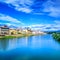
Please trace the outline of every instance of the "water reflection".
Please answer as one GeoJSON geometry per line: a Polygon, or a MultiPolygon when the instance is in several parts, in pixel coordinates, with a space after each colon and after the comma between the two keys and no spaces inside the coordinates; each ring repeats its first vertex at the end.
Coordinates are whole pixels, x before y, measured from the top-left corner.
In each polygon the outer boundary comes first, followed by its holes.
{"type": "Polygon", "coordinates": [[[3,50],[7,50],[9,42],[9,40],[7,39],[0,39],[0,50],[5,51],[3,50]]]}
{"type": "Polygon", "coordinates": [[[60,48],[60,44],[59,44],[54,40],[53,39],[51,35],[44,35],[42,36],[33,36],[20,38],[8,39],[0,39],[0,51],[6,51],[18,48],[26,48],[37,49],[41,49],[45,48],[50,49],[55,49],[60,50],[59,46],[60,48]]]}
{"type": "Polygon", "coordinates": [[[33,36],[20,38],[8,39],[0,39],[0,60],[47,60],[45,59],[50,60],[48,59],[52,60],[56,60],[55,59],[58,60],[59,57],[60,60],[60,44],[53,39],[51,35],[41,35],[43,36],[39,35],[41,36],[33,36]],[[1,53],[1,51],[2,51],[2,52],[1,53]],[[56,58],[57,58],[57,59],[56,59],[56,58]]]}

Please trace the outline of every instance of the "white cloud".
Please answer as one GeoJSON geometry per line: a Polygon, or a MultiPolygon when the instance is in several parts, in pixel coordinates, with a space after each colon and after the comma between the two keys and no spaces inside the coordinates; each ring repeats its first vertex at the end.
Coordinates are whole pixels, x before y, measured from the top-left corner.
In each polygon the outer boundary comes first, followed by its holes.
{"type": "Polygon", "coordinates": [[[30,8],[33,3],[33,1],[31,0],[5,0],[2,2],[8,3],[6,4],[10,4],[16,7],[14,7],[14,8],[19,11],[26,12],[24,13],[28,13],[32,12],[32,9],[30,8]]]}
{"type": "MultiPolygon", "coordinates": [[[[30,7],[35,4],[36,2],[34,2],[35,0],[5,0],[3,1],[1,0],[1,2],[4,2],[7,3],[8,5],[11,6],[11,7],[14,6],[13,8],[16,9],[17,11],[21,11],[21,12],[30,13],[33,12],[34,14],[37,14],[37,15],[44,15],[44,13],[35,13],[35,9],[34,8],[33,9],[30,7]],[[12,6],[11,5],[12,5],[12,6]]],[[[49,14],[48,15],[53,17],[60,17],[60,0],[47,0],[42,5],[43,8],[42,12],[49,12],[49,14]]],[[[39,8],[38,8],[39,9],[39,8]]],[[[38,11],[39,11],[39,10],[38,11]]]]}
{"type": "Polygon", "coordinates": [[[40,12],[39,13],[33,12],[33,14],[38,15],[44,15],[44,13],[40,12]]]}
{"type": "Polygon", "coordinates": [[[60,30],[60,24],[37,24],[35,25],[30,25],[29,27],[33,28],[32,29],[32,30],[36,30],[47,31],[56,31],[60,30]]]}
{"type": "Polygon", "coordinates": [[[13,23],[23,24],[21,25],[25,24],[23,23],[17,19],[14,18],[7,15],[1,14],[0,15],[0,22],[2,20],[3,21],[7,21],[13,23]]]}
{"type": "Polygon", "coordinates": [[[60,24],[60,21],[58,20],[53,21],[58,24],[60,24]]]}
{"type": "Polygon", "coordinates": [[[6,25],[12,27],[19,27],[24,25],[24,23],[19,20],[7,15],[1,14],[0,15],[0,24],[2,25],[6,25]],[[1,22],[2,21],[4,22],[1,22]]]}
{"type": "Polygon", "coordinates": [[[8,26],[12,26],[11,27],[13,26],[18,27],[19,25],[11,23],[4,23],[8,26]]]}
{"type": "Polygon", "coordinates": [[[46,0],[48,1],[44,3],[43,6],[44,7],[43,11],[45,12],[49,12],[49,16],[56,17],[60,17],[60,0],[54,0],[56,1],[50,0],[46,0]]]}
{"type": "Polygon", "coordinates": [[[20,8],[16,7],[16,10],[28,13],[31,13],[29,12],[33,11],[28,8],[27,8],[23,7],[25,8],[20,8]]]}
{"type": "Polygon", "coordinates": [[[30,25],[30,27],[41,27],[45,25],[42,24],[37,24],[33,25],[30,25]]]}
{"type": "Polygon", "coordinates": [[[15,24],[9,23],[3,23],[1,22],[0,24],[2,25],[13,26],[17,26],[15,24]]]}

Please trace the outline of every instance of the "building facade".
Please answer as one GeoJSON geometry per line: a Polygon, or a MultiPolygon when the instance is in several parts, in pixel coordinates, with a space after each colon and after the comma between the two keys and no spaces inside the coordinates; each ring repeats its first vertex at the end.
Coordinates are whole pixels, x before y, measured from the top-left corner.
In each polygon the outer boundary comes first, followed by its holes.
{"type": "Polygon", "coordinates": [[[4,27],[0,27],[0,35],[8,35],[9,33],[9,28],[6,26],[2,26],[4,27]]]}
{"type": "Polygon", "coordinates": [[[15,29],[9,29],[9,35],[14,35],[18,34],[18,31],[15,29]]]}

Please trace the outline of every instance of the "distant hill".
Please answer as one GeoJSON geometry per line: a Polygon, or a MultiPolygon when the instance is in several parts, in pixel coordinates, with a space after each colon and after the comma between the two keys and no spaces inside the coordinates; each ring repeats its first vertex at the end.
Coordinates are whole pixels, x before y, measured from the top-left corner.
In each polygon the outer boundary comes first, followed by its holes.
{"type": "Polygon", "coordinates": [[[56,33],[60,33],[60,30],[56,31],[43,31],[48,34],[56,33]]]}

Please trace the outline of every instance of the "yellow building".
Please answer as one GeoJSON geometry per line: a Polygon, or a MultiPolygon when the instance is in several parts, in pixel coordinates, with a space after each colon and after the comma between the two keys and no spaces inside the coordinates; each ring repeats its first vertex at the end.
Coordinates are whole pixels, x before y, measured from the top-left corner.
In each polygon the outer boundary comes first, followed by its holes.
{"type": "Polygon", "coordinates": [[[32,34],[32,31],[30,30],[23,30],[23,34],[32,34]]]}
{"type": "Polygon", "coordinates": [[[9,32],[10,35],[15,35],[19,32],[15,29],[10,29],[9,32]]]}

